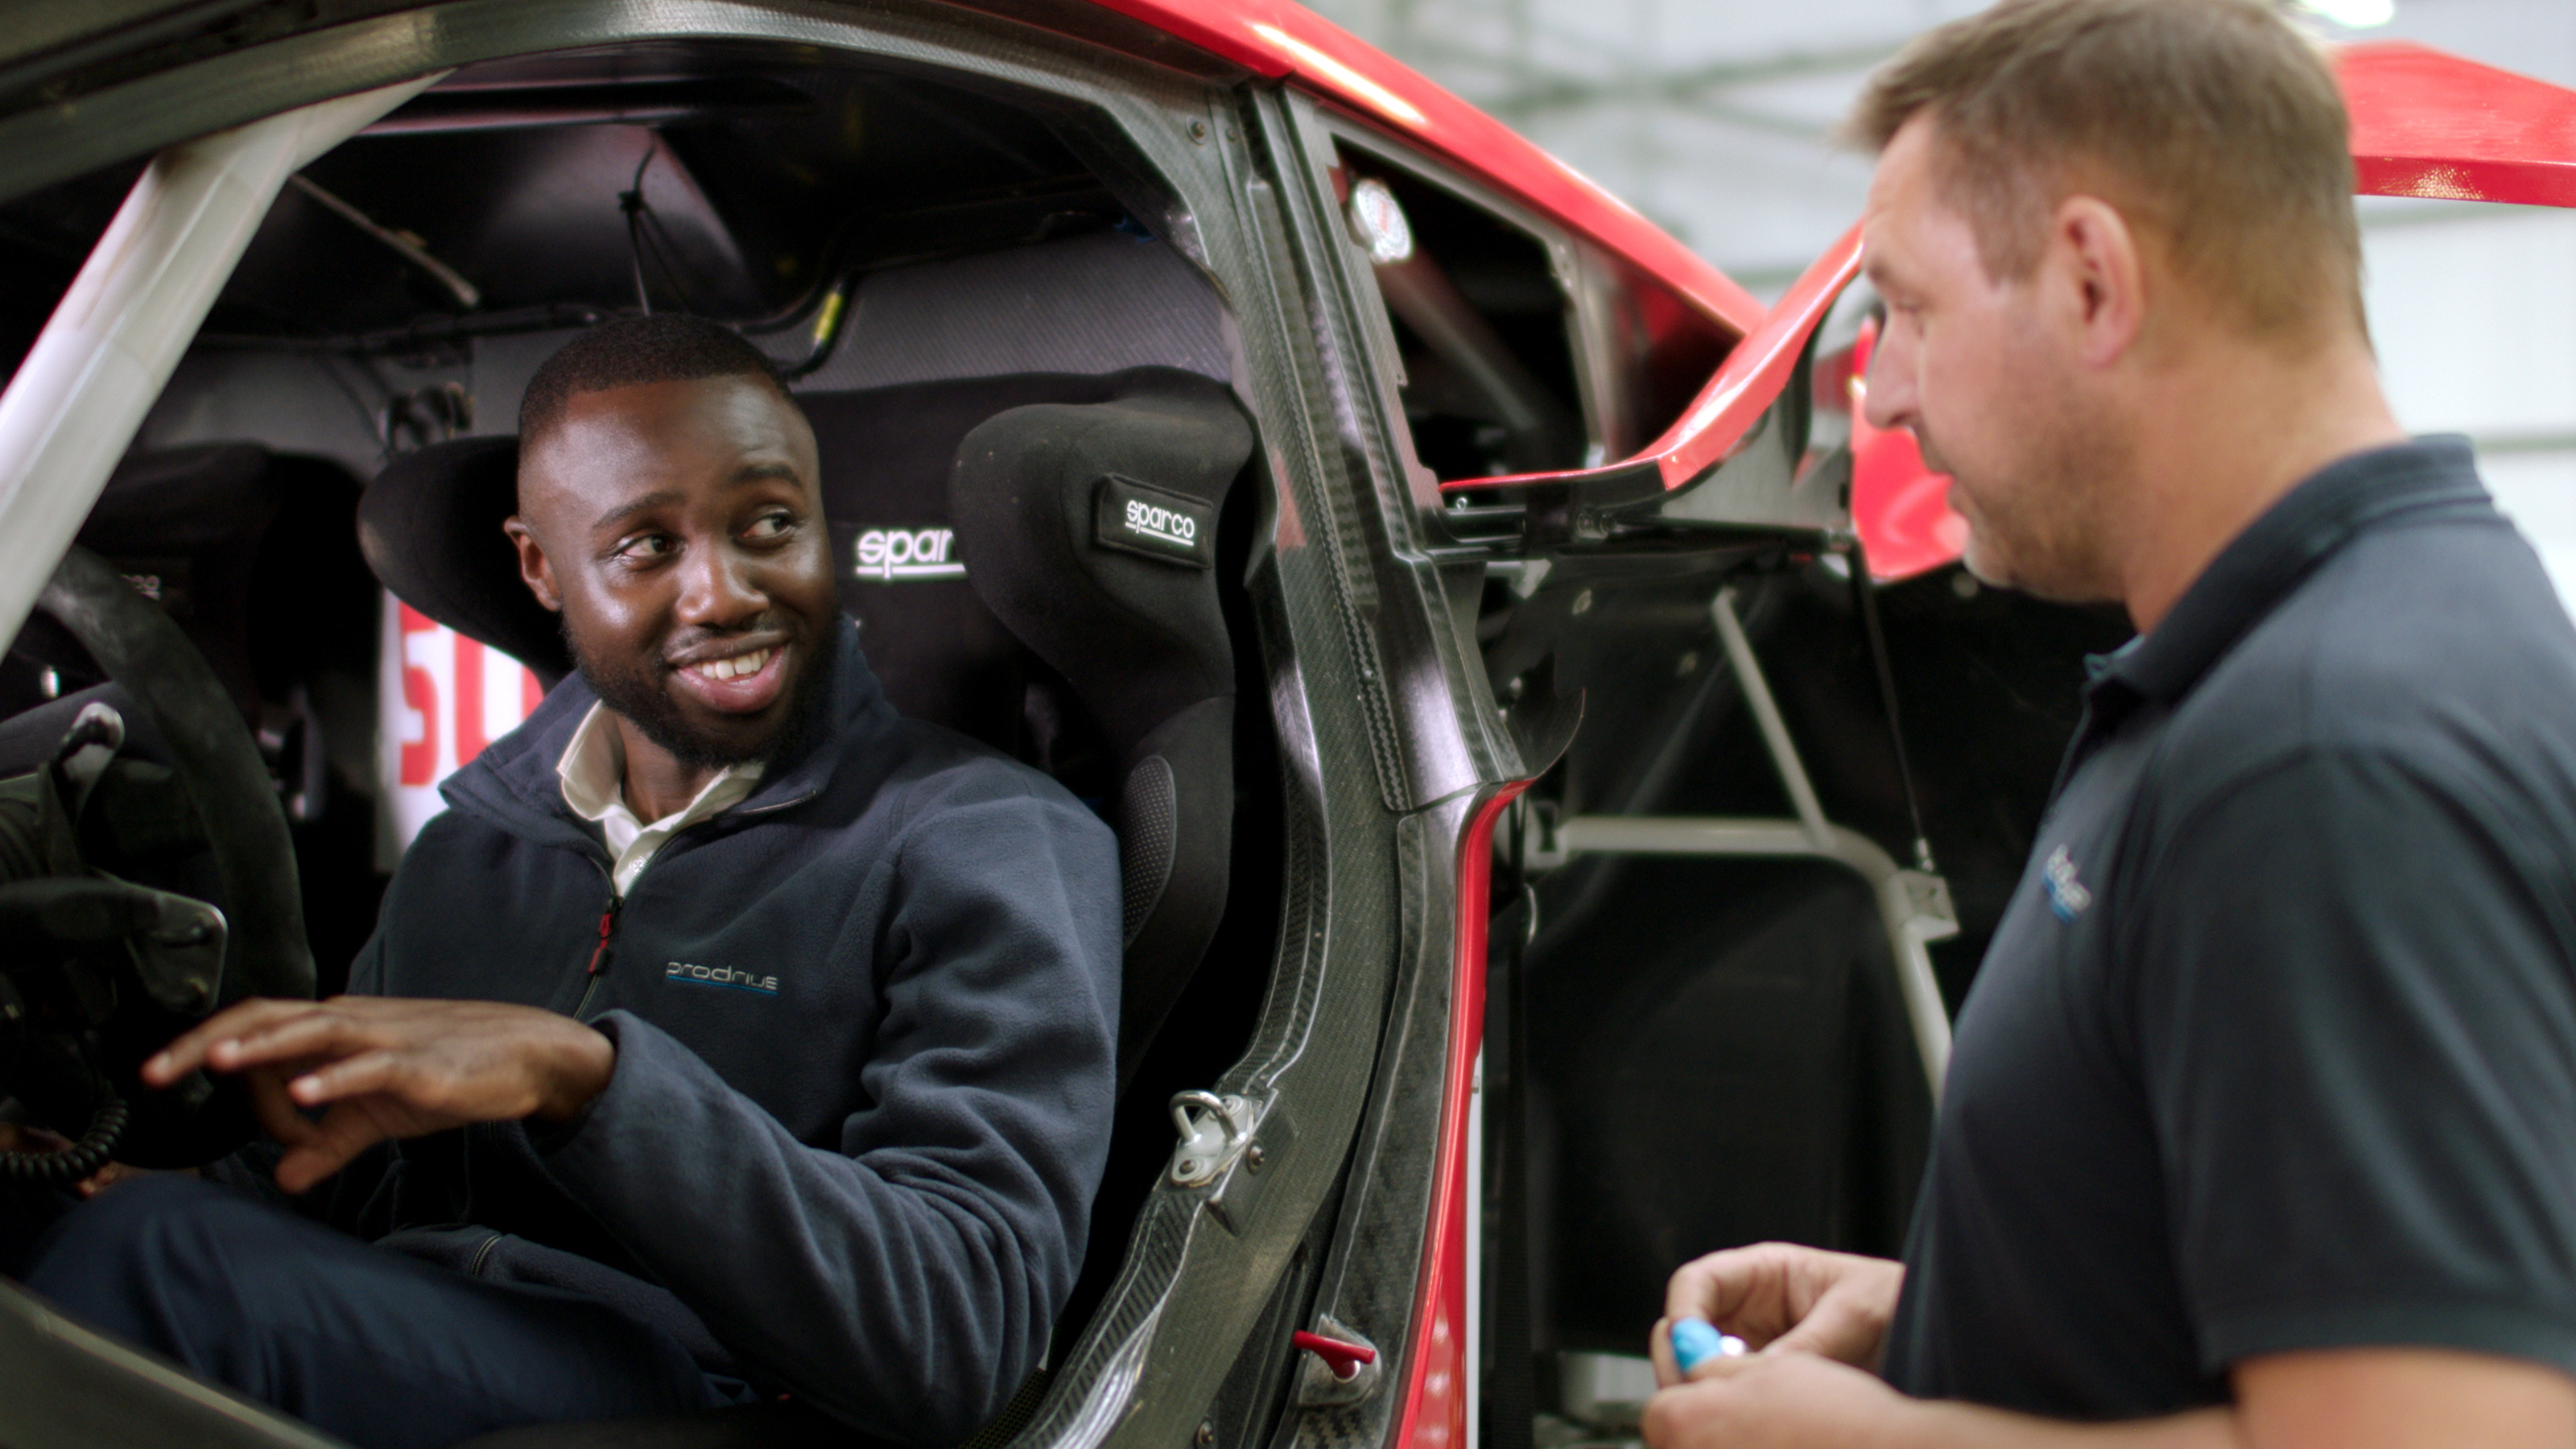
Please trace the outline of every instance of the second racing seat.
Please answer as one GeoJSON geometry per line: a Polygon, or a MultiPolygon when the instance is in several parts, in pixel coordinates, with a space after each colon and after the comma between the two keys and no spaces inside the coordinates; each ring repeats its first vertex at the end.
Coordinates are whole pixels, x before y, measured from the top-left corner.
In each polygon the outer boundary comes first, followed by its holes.
{"type": "Polygon", "coordinates": [[[1251,426],[1224,386],[1189,373],[1157,368],[1123,374],[1116,395],[1097,403],[1037,403],[1001,412],[968,433],[958,451],[950,499],[960,550],[978,595],[1028,649],[1066,681],[1104,735],[1117,780],[1116,825],[1122,846],[1125,952],[1119,1061],[1122,1088],[1217,932],[1227,896],[1233,811],[1234,659],[1216,588],[1217,520],[1228,491],[1253,452],[1251,426]]]}
{"type": "MultiPolygon", "coordinates": [[[[315,686],[324,671],[367,675],[375,637],[374,590],[345,552],[345,529],[358,495],[356,480],[337,465],[315,458],[281,455],[255,443],[219,443],[132,452],[120,461],[79,531],[77,542],[108,560],[143,595],[162,606],[209,664],[253,730],[277,726],[299,688],[315,686]]],[[[103,678],[96,664],[52,621],[37,614],[28,621],[0,673],[0,714],[13,715],[52,697],[39,684],[39,671],[52,670],[55,694],[87,687],[103,678]]]]}

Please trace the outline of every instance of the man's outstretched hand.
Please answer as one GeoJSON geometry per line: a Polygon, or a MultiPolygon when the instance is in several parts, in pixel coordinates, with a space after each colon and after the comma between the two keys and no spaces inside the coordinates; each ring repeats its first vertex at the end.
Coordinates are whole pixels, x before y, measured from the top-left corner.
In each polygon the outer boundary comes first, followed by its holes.
{"type": "Polygon", "coordinates": [[[257,1000],[240,1003],[183,1034],[142,1066],[147,1086],[166,1088],[199,1067],[245,1077],[262,1127],[287,1148],[274,1177],[288,1193],[304,1192],[380,1141],[418,1136],[476,1122],[522,1119],[569,1120],[607,1087],[614,1069],[614,1046],[602,1033],[564,1016],[536,1008],[485,1002],[341,996],[324,1002],[257,1000]]]}

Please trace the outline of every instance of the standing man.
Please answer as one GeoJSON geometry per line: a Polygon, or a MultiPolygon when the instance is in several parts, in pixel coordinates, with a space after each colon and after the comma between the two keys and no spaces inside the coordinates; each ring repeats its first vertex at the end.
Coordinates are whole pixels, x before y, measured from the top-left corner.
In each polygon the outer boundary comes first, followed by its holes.
{"type": "Polygon", "coordinates": [[[2012,0],[1925,36],[1872,81],[1856,127],[1881,153],[1864,223],[1868,273],[1888,306],[1867,403],[1879,426],[1912,426],[1971,527],[1970,570],[2050,599],[2122,601],[2141,637],[2093,667],[2084,717],[2027,870],[1962,1011],[1931,1164],[1903,1265],[1775,1244],[1714,1254],[1675,1274],[1668,1313],[1711,1320],[1758,1350],[1678,1380],[1663,1329],[1653,1344],[1665,1384],[1645,1419],[1655,1449],[1928,1445],[2563,1446],[2576,1439],[2576,635],[2532,551],[2491,505],[2461,439],[2407,440],[2381,397],[2363,314],[2345,113],[2322,56],[2258,0],[2012,0]]]}

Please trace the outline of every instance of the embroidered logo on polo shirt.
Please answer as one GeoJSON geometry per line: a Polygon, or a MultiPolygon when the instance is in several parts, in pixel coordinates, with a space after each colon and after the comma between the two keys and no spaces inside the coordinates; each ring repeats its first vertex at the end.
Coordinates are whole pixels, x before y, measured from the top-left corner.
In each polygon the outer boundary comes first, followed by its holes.
{"type": "Polygon", "coordinates": [[[2066,846],[2062,844],[2054,849],[2043,864],[2042,881],[2052,911],[2061,921],[2072,922],[2092,903],[2092,893],[2078,878],[2077,869],[2066,846]]]}
{"type": "Polygon", "coordinates": [[[742,991],[773,997],[779,993],[778,980],[774,975],[760,976],[734,968],[672,961],[666,964],[665,979],[671,981],[742,991]]]}

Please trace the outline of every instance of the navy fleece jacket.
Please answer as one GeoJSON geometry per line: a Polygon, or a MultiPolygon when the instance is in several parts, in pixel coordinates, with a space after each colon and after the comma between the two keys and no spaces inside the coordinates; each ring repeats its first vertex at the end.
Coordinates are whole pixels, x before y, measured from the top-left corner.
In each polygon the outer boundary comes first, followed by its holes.
{"type": "Polygon", "coordinates": [[[583,1289],[661,1324],[764,1389],[792,1391],[859,1428],[904,1442],[955,1444],[981,1425],[1037,1362],[1076,1273],[1111,1128],[1121,958],[1116,843],[1099,819],[1050,779],[940,728],[901,718],[883,697],[844,618],[822,725],[742,803],[668,841],[616,909],[599,971],[589,969],[613,895],[599,836],[564,805],[556,765],[594,696],[576,677],[443,787],[452,808],[429,822],[404,858],[352,981],[361,993],[512,1001],[579,1015],[615,1040],[614,1080],[574,1124],[498,1124],[407,1142],[341,1174],[328,1215],[369,1236],[485,1275],[583,1289]]]}

